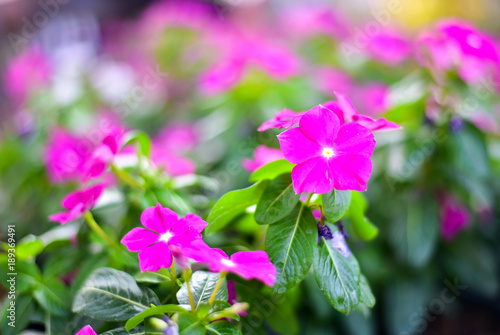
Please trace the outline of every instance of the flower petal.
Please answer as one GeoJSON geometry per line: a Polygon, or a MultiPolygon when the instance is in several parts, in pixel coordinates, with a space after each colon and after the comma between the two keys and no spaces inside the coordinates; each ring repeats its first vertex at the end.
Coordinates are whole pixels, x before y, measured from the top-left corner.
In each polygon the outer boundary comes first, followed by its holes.
{"type": "Polygon", "coordinates": [[[368,157],[372,155],[375,144],[375,140],[372,132],[362,125],[352,122],[342,125],[339,131],[335,146],[334,151],[337,156],[342,155],[359,154],[368,157]]]}
{"type": "Polygon", "coordinates": [[[49,216],[49,220],[53,222],[58,222],[61,224],[65,224],[76,219],[80,217],[84,211],[84,205],[81,203],[79,203],[68,212],[62,212],[54,214],[49,216]]]}
{"type": "Polygon", "coordinates": [[[366,190],[367,183],[369,179],[372,169],[372,163],[369,157],[358,154],[347,155],[340,155],[332,157],[329,162],[334,176],[334,187],[338,190],[349,190],[362,191],[366,190]]]}
{"type": "Polygon", "coordinates": [[[145,249],[159,240],[160,237],[161,236],[147,229],[138,227],[133,229],[129,232],[122,238],[121,243],[125,245],[130,252],[136,252],[141,251],[145,249]]]}
{"type": "Polygon", "coordinates": [[[299,123],[299,127],[302,133],[308,138],[324,147],[333,147],[340,123],[339,119],[334,112],[320,105],[313,108],[303,115],[299,123]]]}
{"type": "Polygon", "coordinates": [[[276,268],[269,260],[267,253],[264,251],[244,251],[235,253],[231,257],[231,261],[235,263],[235,266],[226,268],[226,269],[233,273],[237,274],[243,278],[248,280],[251,279],[257,279],[263,282],[267,285],[271,286],[274,284],[276,277],[276,268]]]}
{"type": "Polygon", "coordinates": [[[296,164],[304,162],[314,157],[321,155],[322,148],[319,144],[314,142],[309,139],[303,134],[299,128],[292,128],[281,133],[278,137],[280,144],[280,146],[285,158],[292,163],[296,164]]]}
{"type": "Polygon", "coordinates": [[[208,223],[205,221],[199,216],[195,214],[189,213],[191,214],[188,214],[184,217],[180,219],[178,223],[172,228],[172,233],[176,234],[176,228],[179,226],[185,226],[191,228],[195,231],[199,233],[201,233],[208,223]]]}
{"type": "Polygon", "coordinates": [[[318,193],[326,193],[332,191],[334,187],[334,174],[333,174],[326,158],[320,157],[316,157],[306,162],[295,166],[292,170],[292,178],[294,190],[298,194],[303,192],[318,193]]]}
{"type": "Polygon", "coordinates": [[[401,126],[393,122],[387,120],[383,118],[374,119],[368,116],[362,115],[357,115],[353,118],[353,122],[360,124],[368,129],[372,131],[386,131],[398,129],[401,129],[401,126]]]}
{"type": "Polygon", "coordinates": [[[358,115],[359,114],[348,97],[347,96],[343,94],[338,92],[334,92],[335,95],[338,101],[338,103],[340,107],[344,114],[345,123],[346,122],[351,122],[354,115],[358,115]]]}
{"type": "Polygon", "coordinates": [[[172,256],[169,248],[167,243],[161,241],[145,249],[138,254],[139,259],[140,269],[142,272],[149,271],[157,271],[161,268],[167,268],[171,266],[172,262],[172,256]]]}
{"type": "Polygon", "coordinates": [[[97,335],[97,334],[90,325],[87,325],[84,327],[79,331],[74,335],[97,335]]]}
{"type": "Polygon", "coordinates": [[[167,232],[178,220],[177,214],[173,211],[167,208],[163,208],[161,204],[158,203],[157,206],[152,207],[148,208],[142,213],[141,217],[141,221],[144,226],[149,229],[160,234],[167,232]]]}

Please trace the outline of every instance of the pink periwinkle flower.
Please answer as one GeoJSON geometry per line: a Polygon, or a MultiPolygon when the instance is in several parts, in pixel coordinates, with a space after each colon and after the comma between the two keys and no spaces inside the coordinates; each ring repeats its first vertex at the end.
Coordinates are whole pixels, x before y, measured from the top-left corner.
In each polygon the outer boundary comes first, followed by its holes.
{"type": "Polygon", "coordinates": [[[4,78],[6,93],[12,98],[16,105],[24,103],[33,90],[48,83],[50,79],[52,72],[51,66],[47,57],[37,48],[28,49],[11,60],[7,66],[4,78]]]}
{"type": "Polygon", "coordinates": [[[324,66],[319,68],[313,72],[312,82],[317,88],[317,89],[326,94],[330,94],[334,91],[343,92],[347,93],[354,92],[355,84],[354,79],[348,74],[341,70],[331,67],[324,66]]]}
{"type": "Polygon", "coordinates": [[[162,147],[157,145],[157,142],[153,141],[153,145],[151,154],[151,158],[155,165],[165,170],[164,171],[168,174],[172,176],[178,176],[195,173],[196,167],[194,163],[190,159],[174,154],[168,150],[167,150],[162,147]]]}
{"type": "Polygon", "coordinates": [[[89,141],[72,134],[62,128],[56,127],[51,133],[45,154],[45,160],[49,177],[52,182],[63,182],[82,178],[85,170],[84,167],[86,162],[89,158],[95,146],[89,141]]]}
{"type": "Polygon", "coordinates": [[[453,197],[448,195],[446,195],[441,198],[440,204],[441,234],[445,240],[450,240],[454,239],[457,234],[465,229],[469,220],[470,215],[466,207],[459,202],[453,197]]]}
{"type": "Polygon", "coordinates": [[[220,272],[233,273],[247,280],[256,279],[264,283],[269,286],[273,285],[276,279],[276,268],[269,260],[267,253],[264,251],[243,251],[234,253],[230,257],[220,249],[205,249],[205,252],[198,252],[194,258],[198,262],[204,263],[208,264],[210,272],[220,272]]]}
{"type": "Polygon", "coordinates": [[[492,37],[468,23],[457,20],[447,20],[438,24],[435,31],[424,33],[416,40],[421,49],[418,58],[423,65],[430,66],[437,72],[441,72],[456,68],[464,81],[470,84],[476,84],[490,74],[495,75],[494,80],[499,80],[500,74],[500,52],[497,41],[492,37]]]}
{"type": "Polygon", "coordinates": [[[352,122],[342,124],[334,111],[320,105],[311,109],[300,119],[299,126],[285,131],[278,136],[281,148],[286,159],[293,164],[297,164],[292,171],[293,186],[296,193],[308,192],[315,193],[326,193],[335,189],[364,191],[372,169],[371,157],[375,144],[375,139],[370,130],[359,124],[352,122]]]}
{"type": "Polygon", "coordinates": [[[391,65],[398,65],[409,57],[413,52],[413,47],[410,41],[403,36],[401,32],[393,28],[389,28],[378,33],[370,38],[366,47],[366,52],[376,60],[391,65]]]}
{"type": "Polygon", "coordinates": [[[108,167],[112,162],[114,158],[118,153],[121,147],[123,138],[123,129],[115,129],[108,134],[108,135],[104,137],[100,145],[95,148],[91,156],[84,166],[84,176],[83,181],[85,181],[89,178],[95,178],[100,176],[106,171],[108,167]]]}
{"type": "Polygon", "coordinates": [[[80,217],[87,211],[93,208],[103,191],[105,186],[104,184],[99,184],[79,191],[75,191],[70,193],[64,197],[61,203],[63,207],[68,211],[64,212],[58,213],[49,216],[49,219],[54,222],[58,222],[62,224],[65,224],[76,219],[80,217]]]}
{"type": "Polygon", "coordinates": [[[284,109],[276,114],[274,118],[270,120],[264,122],[258,129],[258,131],[264,131],[273,128],[278,127],[279,129],[288,128],[298,125],[301,117],[304,115],[304,112],[295,112],[289,109],[284,109]]]}
{"type": "Polygon", "coordinates": [[[265,165],[269,163],[277,160],[284,159],[283,153],[279,149],[269,148],[263,145],[259,145],[256,149],[254,153],[254,160],[246,158],[242,160],[242,166],[247,170],[251,172],[256,170],[265,165]]]}
{"type": "MultiPolygon", "coordinates": [[[[149,271],[157,271],[161,268],[167,268],[171,266],[172,262],[172,253],[171,246],[175,246],[182,249],[182,253],[190,258],[191,243],[198,240],[203,244],[201,232],[207,224],[198,216],[194,214],[189,214],[179,220],[177,213],[167,208],[164,208],[160,203],[156,206],[148,208],[141,214],[141,222],[145,228],[139,227],[133,229],[125,235],[121,241],[131,252],[138,252],[140,268],[142,272],[149,271]]],[[[178,248],[173,251],[179,253],[178,248]]]]}
{"type": "Polygon", "coordinates": [[[372,116],[378,115],[384,113],[389,107],[389,88],[387,85],[380,83],[370,83],[361,88],[361,91],[357,100],[361,105],[360,109],[366,114],[372,116]]]}
{"type": "Polygon", "coordinates": [[[74,335],[98,335],[93,329],[90,325],[87,325],[84,327],[79,331],[74,335]]]}
{"type": "Polygon", "coordinates": [[[194,149],[199,142],[199,137],[193,125],[187,124],[174,124],[166,127],[161,130],[159,134],[155,137],[155,141],[157,145],[175,154],[182,154],[190,151],[194,149]]]}

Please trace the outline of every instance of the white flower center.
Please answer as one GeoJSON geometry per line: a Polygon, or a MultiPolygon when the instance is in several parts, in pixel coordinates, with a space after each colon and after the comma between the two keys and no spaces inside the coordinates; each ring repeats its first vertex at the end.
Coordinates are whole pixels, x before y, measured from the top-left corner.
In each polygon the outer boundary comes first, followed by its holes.
{"type": "Polygon", "coordinates": [[[335,152],[334,152],[333,148],[323,148],[322,155],[323,156],[327,158],[332,158],[330,157],[335,156],[335,152]]]}
{"type": "Polygon", "coordinates": [[[478,49],[480,48],[482,43],[481,38],[474,34],[469,34],[466,39],[467,44],[472,47],[476,49],[478,49]]]}
{"type": "Polygon", "coordinates": [[[171,237],[173,236],[170,231],[169,231],[165,233],[161,235],[160,234],[160,238],[159,240],[161,241],[168,242],[171,237]]]}
{"type": "Polygon", "coordinates": [[[223,265],[230,267],[234,267],[235,265],[235,263],[233,261],[225,259],[222,259],[221,262],[223,265]]]}

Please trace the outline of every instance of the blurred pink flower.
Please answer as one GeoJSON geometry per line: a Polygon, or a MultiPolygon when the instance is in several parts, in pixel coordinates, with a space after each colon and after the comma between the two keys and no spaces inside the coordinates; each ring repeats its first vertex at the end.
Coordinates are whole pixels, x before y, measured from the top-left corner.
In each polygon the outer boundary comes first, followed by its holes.
{"type": "Polygon", "coordinates": [[[112,162],[114,158],[119,151],[122,144],[123,136],[123,130],[118,128],[109,133],[102,141],[101,144],[96,147],[87,161],[84,166],[84,175],[81,181],[86,182],[90,178],[95,178],[100,176],[106,171],[108,167],[112,162]]]}
{"type": "Polygon", "coordinates": [[[285,128],[289,128],[293,126],[298,125],[300,119],[306,112],[294,112],[288,109],[284,109],[276,114],[273,119],[264,122],[258,129],[258,131],[264,131],[273,128],[277,127],[280,129],[285,128]]]}
{"type": "Polygon", "coordinates": [[[278,136],[282,151],[286,159],[296,165],[292,171],[293,186],[296,193],[308,192],[315,193],[327,193],[334,189],[343,190],[353,190],[364,191],[372,169],[372,164],[370,158],[375,145],[373,134],[366,128],[356,123],[350,122],[341,125],[338,116],[331,110],[320,105],[311,109],[300,120],[299,127],[287,130],[278,136]]]}
{"type": "Polygon", "coordinates": [[[265,165],[269,163],[277,160],[284,159],[283,154],[280,149],[269,148],[263,145],[259,145],[256,149],[254,153],[254,160],[246,158],[242,160],[242,166],[247,170],[251,172],[256,170],[265,165]]]}
{"type": "Polygon", "coordinates": [[[99,184],[79,191],[75,191],[70,193],[64,197],[61,203],[62,205],[67,211],[54,214],[49,216],[50,221],[57,222],[65,224],[78,218],[82,216],[84,212],[88,211],[94,207],[98,199],[104,190],[105,184],[99,184]]]}
{"type": "Polygon", "coordinates": [[[44,85],[48,85],[52,72],[48,58],[37,48],[31,48],[18,55],[9,62],[4,77],[4,85],[6,92],[13,100],[16,106],[23,104],[32,92],[34,90],[44,85]]]}
{"type": "MultiPolygon", "coordinates": [[[[169,245],[174,245],[181,249],[183,253],[190,248],[192,242],[202,238],[201,232],[205,227],[208,224],[195,214],[189,214],[179,220],[177,213],[167,208],[163,208],[158,202],[157,206],[148,208],[141,214],[141,222],[146,228],[139,227],[133,229],[125,235],[121,241],[127,248],[130,252],[138,252],[140,268],[142,272],[149,271],[157,271],[161,268],[167,268],[171,266],[172,262],[172,253],[169,245]]],[[[177,249],[173,252],[178,253],[177,249]]]]}
{"type": "MultiPolygon", "coordinates": [[[[370,83],[362,87],[360,91],[359,98],[355,101],[359,101],[361,107],[360,108],[364,114],[371,116],[375,116],[384,113],[389,107],[389,87],[386,85],[381,83],[377,83],[373,82],[375,83],[370,83]]],[[[342,92],[341,90],[337,90],[337,92],[342,92]]]]}
{"type": "Polygon", "coordinates": [[[217,63],[207,69],[201,76],[200,80],[201,90],[207,94],[217,94],[229,90],[242,80],[248,68],[254,66],[262,70],[271,77],[277,80],[284,80],[298,73],[299,63],[298,58],[293,54],[284,48],[281,48],[272,43],[254,37],[242,36],[240,33],[226,39],[226,42],[230,47],[221,46],[225,50],[217,63]]]}
{"type": "Polygon", "coordinates": [[[173,176],[177,176],[195,173],[196,169],[195,165],[192,161],[187,158],[182,157],[178,156],[163,148],[154,141],[151,154],[151,158],[154,163],[160,168],[164,169],[169,175],[173,176]]]}
{"type": "Polygon", "coordinates": [[[439,73],[456,68],[459,74],[464,81],[470,84],[476,84],[492,73],[496,82],[500,79],[500,52],[498,46],[498,42],[492,37],[473,26],[469,23],[457,20],[447,20],[437,24],[435,31],[425,32],[416,40],[419,47],[418,59],[423,65],[428,66],[439,73]]]}
{"type": "Polygon", "coordinates": [[[93,329],[90,325],[88,325],[84,327],[79,331],[74,335],[98,335],[93,329]]]}
{"type": "Polygon", "coordinates": [[[441,233],[444,239],[449,240],[454,239],[457,234],[465,229],[469,220],[469,213],[467,208],[460,203],[453,197],[448,195],[443,195],[445,196],[441,196],[440,202],[441,210],[440,208],[441,229],[441,233]]]}
{"type": "Polygon", "coordinates": [[[389,28],[379,32],[380,33],[374,35],[369,38],[366,48],[366,52],[373,58],[378,61],[391,65],[398,65],[407,59],[413,52],[413,47],[411,42],[399,31],[393,28],[389,28]]]}
{"type": "Polygon", "coordinates": [[[193,125],[187,124],[174,124],[166,127],[161,130],[159,134],[155,138],[155,142],[164,149],[176,154],[183,154],[190,151],[194,149],[199,142],[199,138],[195,129],[193,125]]]}
{"type": "Polygon", "coordinates": [[[281,22],[281,26],[286,28],[286,33],[290,34],[294,39],[299,38],[307,38],[316,35],[325,35],[339,39],[345,39],[349,34],[349,25],[345,16],[326,6],[319,4],[312,4],[308,3],[307,5],[303,4],[294,6],[284,12],[281,22]]]}
{"type": "Polygon", "coordinates": [[[50,132],[50,137],[46,148],[45,159],[48,174],[51,181],[55,183],[64,182],[71,180],[76,180],[82,178],[84,174],[84,168],[85,162],[89,159],[94,147],[91,142],[82,138],[78,137],[59,127],[57,127],[50,132]]]}
{"type": "Polygon", "coordinates": [[[311,78],[313,83],[317,88],[319,90],[325,94],[330,94],[335,91],[343,92],[348,93],[354,92],[356,86],[354,81],[352,77],[343,71],[332,67],[323,66],[319,68],[314,72],[314,76],[311,78]]]}
{"type": "Polygon", "coordinates": [[[269,260],[267,253],[264,251],[244,251],[233,253],[230,258],[225,252],[220,249],[208,249],[203,252],[197,254],[195,260],[199,262],[208,264],[211,272],[228,272],[233,273],[247,280],[254,279],[260,280],[268,286],[272,286],[276,279],[276,268],[269,260]]]}

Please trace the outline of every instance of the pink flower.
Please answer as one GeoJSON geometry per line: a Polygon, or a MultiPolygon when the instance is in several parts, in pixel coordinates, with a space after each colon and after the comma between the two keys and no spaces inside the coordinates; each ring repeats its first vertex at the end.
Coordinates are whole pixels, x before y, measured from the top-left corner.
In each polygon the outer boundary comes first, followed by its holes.
{"type": "Polygon", "coordinates": [[[155,137],[155,141],[157,145],[173,153],[178,154],[182,154],[190,151],[194,149],[199,142],[199,138],[194,127],[189,124],[174,124],[166,127],[162,129],[160,133],[155,137]]]}
{"type": "Polygon", "coordinates": [[[264,131],[273,128],[277,127],[281,129],[284,128],[289,128],[299,124],[300,119],[305,112],[301,112],[297,113],[289,109],[285,109],[277,113],[273,119],[264,122],[258,129],[258,131],[264,131]]]}
{"type": "Polygon", "coordinates": [[[497,42],[494,38],[479,30],[470,24],[457,20],[444,21],[437,25],[436,31],[423,33],[417,40],[421,50],[418,58],[422,64],[433,67],[434,71],[441,72],[456,68],[463,80],[470,84],[476,84],[486,76],[492,73],[495,80],[499,80],[500,72],[500,53],[497,42]]]}
{"type": "Polygon", "coordinates": [[[57,213],[49,216],[49,219],[54,222],[58,222],[62,224],[65,224],[82,216],[83,213],[93,208],[104,189],[105,185],[103,184],[99,184],[92,187],[79,191],[72,192],[67,195],[63,199],[61,203],[63,207],[68,210],[65,212],[57,213]]]}
{"type": "Polygon", "coordinates": [[[313,72],[312,82],[317,88],[317,89],[326,94],[331,94],[331,92],[336,91],[349,93],[354,92],[355,84],[354,80],[350,75],[346,73],[341,70],[335,68],[323,66],[318,69],[319,70],[313,72]]]}
{"type": "Polygon", "coordinates": [[[93,329],[90,325],[88,325],[84,327],[79,331],[74,335],[98,335],[93,329]]]}
{"type": "Polygon", "coordinates": [[[299,127],[287,130],[278,136],[281,147],[285,157],[288,161],[296,165],[292,171],[293,186],[296,193],[308,192],[313,193],[327,193],[334,189],[343,190],[353,190],[364,191],[372,169],[371,157],[375,144],[373,134],[365,127],[353,122],[346,123],[341,125],[338,117],[335,112],[320,105],[309,110],[300,120],[299,127]]]}
{"type": "Polygon", "coordinates": [[[25,102],[34,89],[38,88],[48,83],[50,79],[52,70],[47,57],[37,48],[31,48],[20,54],[10,61],[7,67],[4,78],[4,85],[6,92],[14,101],[17,106],[25,102]]]}
{"type": "Polygon", "coordinates": [[[151,157],[152,161],[159,167],[165,170],[169,175],[173,176],[177,176],[195,173],[196,169],[195,165],[192,161],[188,159],[174,154],[169,151],[164,149],[156,144],[156,142],[153,142],[151,157]]]}
{"type": "Polygon", "coordinates": [[[242,161],[242,164],[245,169],[251,172],[256,170],[265,165],[269,163],[277,160],[284,159],[283,153],[279,149],[269,148],[263,145],[259,145],[256,149],[254,153],[255,160],[253,160],[246,158],[242,161]]]}
{"type": "Polygon", "coordinates": [[[407,59],[413,53],[413,48],[409,40],[404,37],[398,30],[392,29],[387,29],[382,31],[370,38],[367,45],[366,50],[370,56],[377,60],[390,65],[397,65],[407,59]]]}
{"type": "Polygon", "coordinates": [[[444,239],[448,240],[452,240],[459,232],[465,229],[469,220],[469,213],[466,207],[459,203],[455,198],[451,196],[446,195],[442,197],[440,202],[441,210],[440,209],[441,227],[441,233],[444,239]]]}
{"type": "MultiPolygon", "coordinates": [[[[157,206],[148,208],[141,214],[141,222],[146,228],[139,227],[133,229],[122,238],[121,242],[132,252],[138,252],[140,266],[141,272],[150,271],[157,271],[161,268],[167,268],[171,266],[172,262],[172,254],[170,246],[176,246],[182,249],[184,255],[191,256],[189,252],[192,242],[198,240],[204,243],[201,239],[201,232],[207,224],[198,216],[194,214],[189,214],[179,220],[177,213],[167,208],[163,208],[158,202],[157,206]]],[[[177,248],[174,252],[178,253],[177,248]]]]}
{"type": "Polygon", "coordinates": [[[211,272],[228,272],[233,273],[247,280],[254,279],[260,280],[268,286],[272,286],[276,279],[276,268],[269,260],[267,253],[264,251],[243,251],[234,253],[230,257],[220,249],[208,249],[203,252],[198,253],[194,259],[199,262],[208,264],[211,272]]]}
{"type": "Polygon", "coordinates": [[[372,116],[378,115],[384,113],[389,107],[389,89],[387,85],[379,83],[370,83],[362,88],[357,101],[362,105],[360,109],[364,112],[362,113],[372,116]]]}
{"type": "Polygon", "coordinates": [[[57,127],[51,133],[45,154],[45,160],[49,177],[52,182],[63,182],[75,179],[80,179],[84,174],[84,167],[85,163],[89,158],[94,147],[91,142],[73,135],[62,128],[57,127]]]}
{"type": "Polygon", "coordinates": [[[123,130],[118,128],[112,131],[106,136],[103,139],[100,145],[95,148],[91,156],[84,166],[84,176],[83,180],[84,182],[90,178],[95,178],[100,176],[106,171],[108,167],[112,162],[114,158],[119,151],[122,144],[123,134],[123,130]]]}

